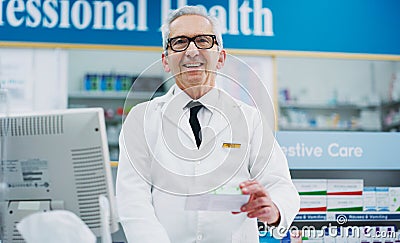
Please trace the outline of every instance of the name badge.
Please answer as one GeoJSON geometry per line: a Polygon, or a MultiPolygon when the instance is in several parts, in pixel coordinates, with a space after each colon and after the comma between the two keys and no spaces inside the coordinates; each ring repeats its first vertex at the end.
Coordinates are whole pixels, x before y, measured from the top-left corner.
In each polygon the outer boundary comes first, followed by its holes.
{"type": "Polygon", "coordinates": [[[240,148],[241,146],[241,144],[237,143],[223,143],[222,146],[224,148],[240,148]]]}

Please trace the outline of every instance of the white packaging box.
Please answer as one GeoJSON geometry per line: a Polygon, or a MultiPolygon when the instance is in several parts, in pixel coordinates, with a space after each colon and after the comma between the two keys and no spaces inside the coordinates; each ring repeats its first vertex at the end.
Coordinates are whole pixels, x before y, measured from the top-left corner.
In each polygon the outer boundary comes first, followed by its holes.
{"type": "Polygon", "coordinates": [[[324,243],[335,243],[335,241],[336,237],[330,236],[327,234],[326,233],[323,239],[324,243]]]}
{"type": "Polygon", "coordinates": [[[341,212],[344,211],[362,211],[363,209],[363,200],[362,196],[332,196],[328,195],[327,198],[327,211],[341,212]]]}
{"type": "Polygon", "coordinates": [[[319,239],[304,239],[303,238],[302,243],[324,243],[324,242],[323,238],[319,239]]]}
{"type": "Polygon", "coordinates": [[[363,192],[363,211],[377,211],[376,202],[376,188],[374,187],[364,187],[363,192]]]}
{"type": "Polygon", "coordinates": [[[347,237],[340,235],[336,237],[335,238],[335,243],[347,243],[348,239],[347,237]]]}
{"type": "Polygon", "coordinates": [[[400,211],[400,187],[390,187],[389,190],[389,199],[390,203],[389,208],[390,211],[400,211]]]}
{"type": "Polygon", "coordinates": [[[389,211],[390,204],[389,195],[389,187],[376,187],[376,201],[377,211],[389,211]]]}
{"type": "Polygon", "coordinates": [[[326,195],[324,196],[307,196],[301,195],[300,198],[300,212],[317,212],[326,211],[327,207],[327,200],[326,195]]]}
{"type": "Polygon", "coordinates": [[[328,179],[327,182],[327,194],[330,195],[362,195],[363,187],[363,179],[328,179]]]}
{"type": "Polygon", "coordinates": [[[355,237],[351,236],[350,235],[347,239],[347,243],[360,243],[360,238],[355,237]]]}
{"type": "Polygon", "coordinates": [[[327,191],[327,180],[325,179],[294,179],[292,180],[300,196],[301,195],[326,195],[327,191]]]}

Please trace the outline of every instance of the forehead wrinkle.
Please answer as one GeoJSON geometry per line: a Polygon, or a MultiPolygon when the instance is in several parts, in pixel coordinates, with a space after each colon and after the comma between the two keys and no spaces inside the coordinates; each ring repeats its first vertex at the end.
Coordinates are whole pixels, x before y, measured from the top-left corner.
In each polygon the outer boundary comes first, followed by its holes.
{"type": "Polygon", "coordinates": [[[169,35],[171,39],[174,36],[183,36],[192,37],[198,35],[209,34],[214,35],[213,30],[212,23],[206,18],[202,16],[198,15],[184,15],[177,18],[173,21],[170,24],[170,31],[169,35]],[[194,26],[187,26],[188,22],[194,22],[194,26]],[[187,20],[190,18],[192,18],[188,21],[187,20]],[[198,20],[193,20],[196,19],[198,20]]]}

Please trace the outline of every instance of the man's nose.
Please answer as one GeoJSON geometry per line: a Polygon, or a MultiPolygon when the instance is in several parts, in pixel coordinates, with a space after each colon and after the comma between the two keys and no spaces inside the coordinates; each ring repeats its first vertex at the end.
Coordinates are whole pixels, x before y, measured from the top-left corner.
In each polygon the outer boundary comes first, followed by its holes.
{"type": "Polygon", "coordinates": [[[193,57],[199,54],[199,51],[194,42],[195,41],[191,41],[189,44],[188,48],[186,50],[186,55],[192,57],[193,57]]]}

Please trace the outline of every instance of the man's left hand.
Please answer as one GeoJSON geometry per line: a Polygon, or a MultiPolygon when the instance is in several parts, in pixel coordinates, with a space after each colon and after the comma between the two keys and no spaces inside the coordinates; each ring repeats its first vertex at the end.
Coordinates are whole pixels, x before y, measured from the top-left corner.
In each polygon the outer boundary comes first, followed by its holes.
{"type": "Polygon", "coordinates": [[[241,212],[246,212],[249,218],[258,218],[260,221],[265,222],[269,225],[278,225],[280,221],[280,214],[279,210],[275,204],[274,204],[264,186],[255,180],[250,180],[241,183],[240,186],[243,194],[250,195],[249,201],[241,207],[241,212]]]}

